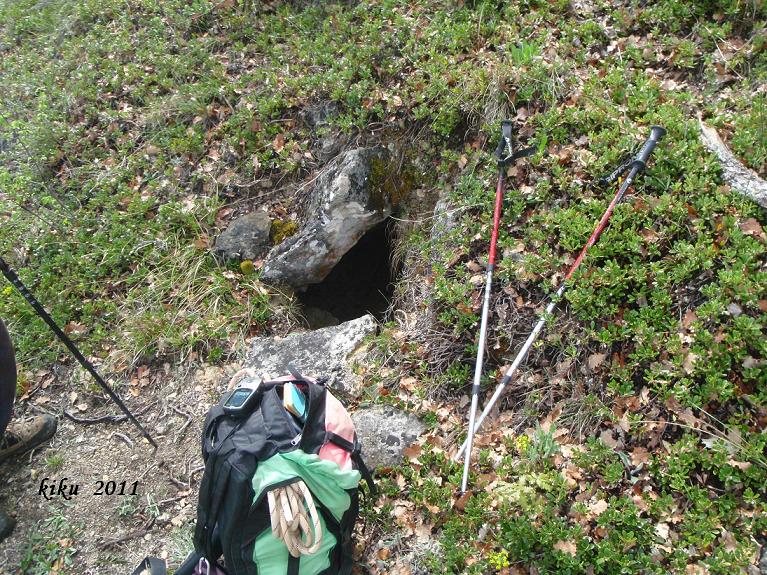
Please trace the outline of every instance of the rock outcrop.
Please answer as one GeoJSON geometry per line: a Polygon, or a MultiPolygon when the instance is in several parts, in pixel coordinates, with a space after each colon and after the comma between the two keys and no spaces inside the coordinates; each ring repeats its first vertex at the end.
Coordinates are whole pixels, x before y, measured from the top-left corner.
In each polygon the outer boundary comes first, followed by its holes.
{"type": "Polygon", "coordinates": [[[722,168],[723,179],[734,191],[751,199],[763,208],[767,210],[767,181],[763,180],[751,169],[743,165],[725,145],[714,128],[707,126],[699,117],[699,122],[701,133],[701,140],[706,147],[718,157],[722,168]]]}
{"type": "Polygon", "coordinates": [[[363,456],[368,466],[371,470],[377,467],[388,467],[396,465],[402,461],[404,449],[412,445],[425,429],[424,423],[414,415],[407,413],[392,406],[384,405],[378,405],[361,409],[352,414],[356,430],[363,447],[363,456]]]}
{"type": "Polygon", "coordinates": [[[266,258],[261,278],[264,282],[300,289],[323,280],[343,256],[364,234],[391,214],[393,199],[386,193],[382,184],[388,175],[385,171],[389,161],[389,154],[386,149],[378,147],[357,149],[346,152],[329,168],[318,177],[307,205],[307,219],[296,234],[288,238],[271,250],[266,258]]]}

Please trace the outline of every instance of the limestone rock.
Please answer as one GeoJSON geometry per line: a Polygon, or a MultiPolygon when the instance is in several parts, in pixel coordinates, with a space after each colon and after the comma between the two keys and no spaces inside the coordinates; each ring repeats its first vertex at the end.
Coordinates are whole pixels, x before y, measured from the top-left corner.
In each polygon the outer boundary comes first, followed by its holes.
{"type": "Polygon", "coordinates": [[[371,470],[377,467],[387,467],[397,465],[402,461],[404,449],[412,445],[425,429],[424,423],[415,416],[392,406],[384,405],[378,405],[361,409],[352,414],[352,419],[355,425],[357,433],[363,447],[363,458],[371,470]]]}
{"type": "Polygon", "coordinates": [[[392,200],[374,180],[389,160],[389,154],[383,147],[351,150],[340,156],[338,161],[318,177],[308,203],[307,220],[296,233],[271,250],[266,259],[261,278],[265,282],[300,289],[323,280],[343,256],[364,234],[391,214],[392,200]]]}
{"type": "Polygon", "coordinates": [[[767,209],[767,181],[763,180],[752,170],[743,165],[725,145],[714,128],[707,126],[699,117],[699,122],[701,133],[701,139],[705,146],[718,157],[722,168],[723,178],[731,187],[734,191],[751,199],[763,208],[767,209]]]}
{"type": "Polygon", "coordinates": [[[271,226],[271,220],[265,212],[255,211],[235,219],[229,226],[216,240],[213,252],[216,257],[224,261],[254,260],[263,257],[269,249],[270,243],[269,237],[271,226]]]}
{"type": "Polygon", "coordinates": [[[350,364],[355,354],[360,348],[365,337],[375,333],[377,326],[374,317],[368,315],[333,326],[302,333],[293,333],[283,338],[269,337],[255,338],[247,355],[246,366],[254,368],[258,374],[267,374],[271,376],[279,376],[287,373],[287,364],[292,364],[300,371],[309,376],[329,376],[329,387],[354,395],[358,393],[362,383],[359,377],[352,373],[350,364]]]}

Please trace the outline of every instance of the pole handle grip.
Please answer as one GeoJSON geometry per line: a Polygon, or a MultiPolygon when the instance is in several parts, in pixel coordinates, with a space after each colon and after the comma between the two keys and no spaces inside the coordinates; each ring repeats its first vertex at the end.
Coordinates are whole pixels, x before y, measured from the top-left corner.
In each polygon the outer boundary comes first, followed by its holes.
{"type": "Polygon", "coordinates": [[[501,123],[501,137],[499,140],[496,150],[496,154],[500,163],[513,155],[513,144],[512,146],[513,138],[512,130],[513,122],[510,120],[503,120],[501,123]]]}
{"type": "Polygon", "coordinates": [[[644,169],[649,158],[660,139],[666,134],[666,130],[660,126],[652,126],[650,135],[636,156],[633,165],[637,167],[641,171],[644,169]]]}

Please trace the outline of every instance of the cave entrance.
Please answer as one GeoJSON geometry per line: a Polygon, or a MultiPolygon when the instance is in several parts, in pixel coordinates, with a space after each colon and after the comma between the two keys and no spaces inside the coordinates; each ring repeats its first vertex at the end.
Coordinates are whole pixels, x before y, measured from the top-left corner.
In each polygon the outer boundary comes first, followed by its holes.
{"type": "Polygon", "coordinates": [[[303,292],[296,295],[302,305],[304,318],[311,329],[316,329],[354,319],[369,313],[381,321],[392,300],[396,275],[392,270],[393,224],[392,219],[387,219],[370,230],[345,254],[321,283],[311,285],[303,292]]]}

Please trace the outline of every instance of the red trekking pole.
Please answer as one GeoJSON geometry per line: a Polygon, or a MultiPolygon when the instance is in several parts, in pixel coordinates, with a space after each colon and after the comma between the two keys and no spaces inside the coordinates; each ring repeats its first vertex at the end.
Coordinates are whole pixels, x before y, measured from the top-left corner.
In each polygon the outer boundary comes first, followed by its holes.
{"type": "Polygon", "coordinates": [[[518,158],[530,155],[534,152],[535,148],[530,148],[514,153],[512,143],[512,121],[506,120],[501,122],[502,136],[497,149],[499,174],[496,192],[493,222],[487,268],[487,275],[481,319],[479,338],[472,390],[472,398],[469,418],[467,443],[469,447],[464,462],[461,492],[466,491],[470,461],[471,446],[473,441],[478,400],[483,363],[484,350],[486,340],[493,272],[495,264],[497,243],[505,189],[505,172],[508,165],[518,158]]]}
{"type": "MultiPolygon", "coordinates": [[[[653,126],[649,137],[633,160],[614,171],[606,180],[611,181],[617,179],[630,167],[629,173],[619,187],[617,192],[582,250],[568,271],[554,298],[548,305],[543,316],[539,320],[485,407],[475,424],[473,413],[470,419],[470,426],[467,439],[454,457],[454,461],[458,461],[463,453],[466,452],[465,458],[462,491],[466,491],[468,467],[474,433],[478,430],[489,413],[492,409],[545,325],[547,316],[551,314],[567,288],[567,284],[581,263],[590,247],[594,245],[607,225],[610,218],[617,204],[621,202],[625,193],[633,181],[636,175],[645,169],[647,161],[658,142],[665,134],[666,130],[659,126],[653,126]]],[[[478,389],[477,379],[475,374],[475,393],[472,399],[472,410],[476,409],[476,404],[478,389]]]]}

